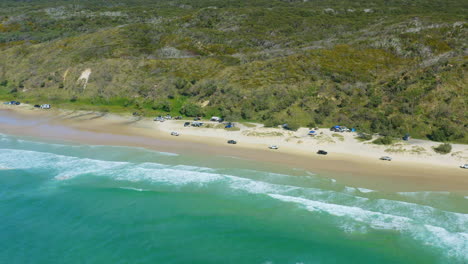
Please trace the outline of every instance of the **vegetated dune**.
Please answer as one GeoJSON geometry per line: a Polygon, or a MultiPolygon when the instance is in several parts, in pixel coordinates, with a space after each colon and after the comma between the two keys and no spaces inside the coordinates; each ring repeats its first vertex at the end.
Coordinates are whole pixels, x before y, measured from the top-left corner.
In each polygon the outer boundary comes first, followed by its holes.
{"type": "Polygon", "coordinates": [[[49,102],[66,108],[134,112],[145,115],[167,114],[191,116],[222,116],[229,120],[252,120],[271,126],[287,123],[291,127],[344,125],[368,132],[375,132],[397,136],[409,133],[414,137],[429,138],[438,141],[468,142],[467,83],[465,46],[467,41],[466,6],[463,1],[424,0],[417,3],[369,1],[323,1],[317,2],[287,1],[199,1],[187,4],[177,1],[123,1],[119,7],[103,1],[83,2],[78,6],[63,2],[37,0],[27,4],[9,1],[0,4],[0,97],[32,102],[49,102]]]}

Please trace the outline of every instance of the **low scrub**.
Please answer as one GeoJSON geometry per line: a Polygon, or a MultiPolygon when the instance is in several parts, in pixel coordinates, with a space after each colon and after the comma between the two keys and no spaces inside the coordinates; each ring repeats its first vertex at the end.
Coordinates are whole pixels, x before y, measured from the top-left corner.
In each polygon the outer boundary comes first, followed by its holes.
{"type": "Polygon", "coordinates": [[[393,138],[389,136],[386,136],[378,138],[376,140],[372,141],[373,144],[382,145],[391,145],[393,142],[393,138]]]}
{"type": "Polygon", "coordinates": [[[372,135],[363,133],[360,133],[357,137],[358,140],[365,141],[372,140],[373,136],[372,138],[372,135]]]}
{"type": "Polygon", "coordinates": [[[452,151],[452,147],[451,144],[448,143],[444,143],[437,146],[438,147],[433,147],[434,151],[440,154],[447,154],[451,152],[452,151]]]}
{"type": "Polygon", "coordinates": [[[344,136],[336,133],[332,134],[332,137],[338,138],[340,141],[344,141],[344,136]]]}

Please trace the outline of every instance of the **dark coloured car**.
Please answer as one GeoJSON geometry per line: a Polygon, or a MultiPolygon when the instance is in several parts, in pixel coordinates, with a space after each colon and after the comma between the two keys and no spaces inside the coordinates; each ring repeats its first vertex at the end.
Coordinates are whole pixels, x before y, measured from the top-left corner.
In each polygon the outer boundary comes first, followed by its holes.
{"type": "Polygon", "coordinates": [[[319,150],[317,153],[317,154],[322,155],[327,155],[328,153],[328,152],[323,150],[319,150]]]}
{"type": "Polygon", "coordinates": [[[185,122],[184,125],[184,127],[186,127],[190,126],[190,122],[185,122]]]}
{"type": "Polygon", "coordinates": [[[42,106],[35,104],[37,105],[34,105],[35,108],[40,108],[42,106]]]}
{"type": "Polygon", "coordinates": [[[237,141],[233,140],[230,140],[226,142],[229,144],[237,144],[237,141]]]}

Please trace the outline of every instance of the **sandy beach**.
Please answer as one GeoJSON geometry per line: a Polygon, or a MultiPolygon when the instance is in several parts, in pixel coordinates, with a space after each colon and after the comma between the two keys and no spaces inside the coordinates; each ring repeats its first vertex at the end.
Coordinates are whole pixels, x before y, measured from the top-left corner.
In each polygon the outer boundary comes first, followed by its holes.
{"type": "Polygon", "coordinates": [[[382,146],[356,140],[357,133],[350,132],[338,133],[332,132],[327,128],[317,129],[317,136],[312,137],[307,135],[308,129],[302,128],[297,131],[289,131],[278,128],[266,128],[259,124],[237,124],[239,130],[231,131],[216,127],[218,123],[204,121],[204,127],[183,127],[185,120],[168,120],[164,122],[156,122],[149,118],[87,111],[73,111],[60,109],[41,110],[25,104],[18,106],[0,105],[0,133],[41,138],[53,140],[62,140],[89,144],[134,146],[163,151],[179,153],[229,156],[305,169],[331,177],[348,184],[378,189],[405,191],[468,191],[468,171],[458,167],[468,161],[468,146],[460,144],[452,144],[453,149],[450,154],[444,155],[435,153],[432,148],[440,143],[422,140],[400,141],[390,146],[382,146]],[[390,162],[378,160],[382,156],[390,156],[394,159],[390,162]],[[329,154],[325,156],[315,154],[320,149],[326,150],[329,154]],[[237,145],[229,145],[225,142],[231,139],[238,141],[237,145]],[[269,150],[268,145],[279,145],[279,150],[269,150]],[[170,132],[178,132],[180,136],[171,136],[170,132]]]}

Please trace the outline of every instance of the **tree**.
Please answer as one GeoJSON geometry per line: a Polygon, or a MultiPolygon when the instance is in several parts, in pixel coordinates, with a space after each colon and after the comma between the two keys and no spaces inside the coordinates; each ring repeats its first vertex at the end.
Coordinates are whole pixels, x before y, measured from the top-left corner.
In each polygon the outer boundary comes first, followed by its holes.
{"type": "Polygon", "coordinates": [[[198,105],[190,102],[183,105],[180,111],[180,113],[186,116],[192,117],[201,116],[203,113],[203,109],[198,105]]]}

